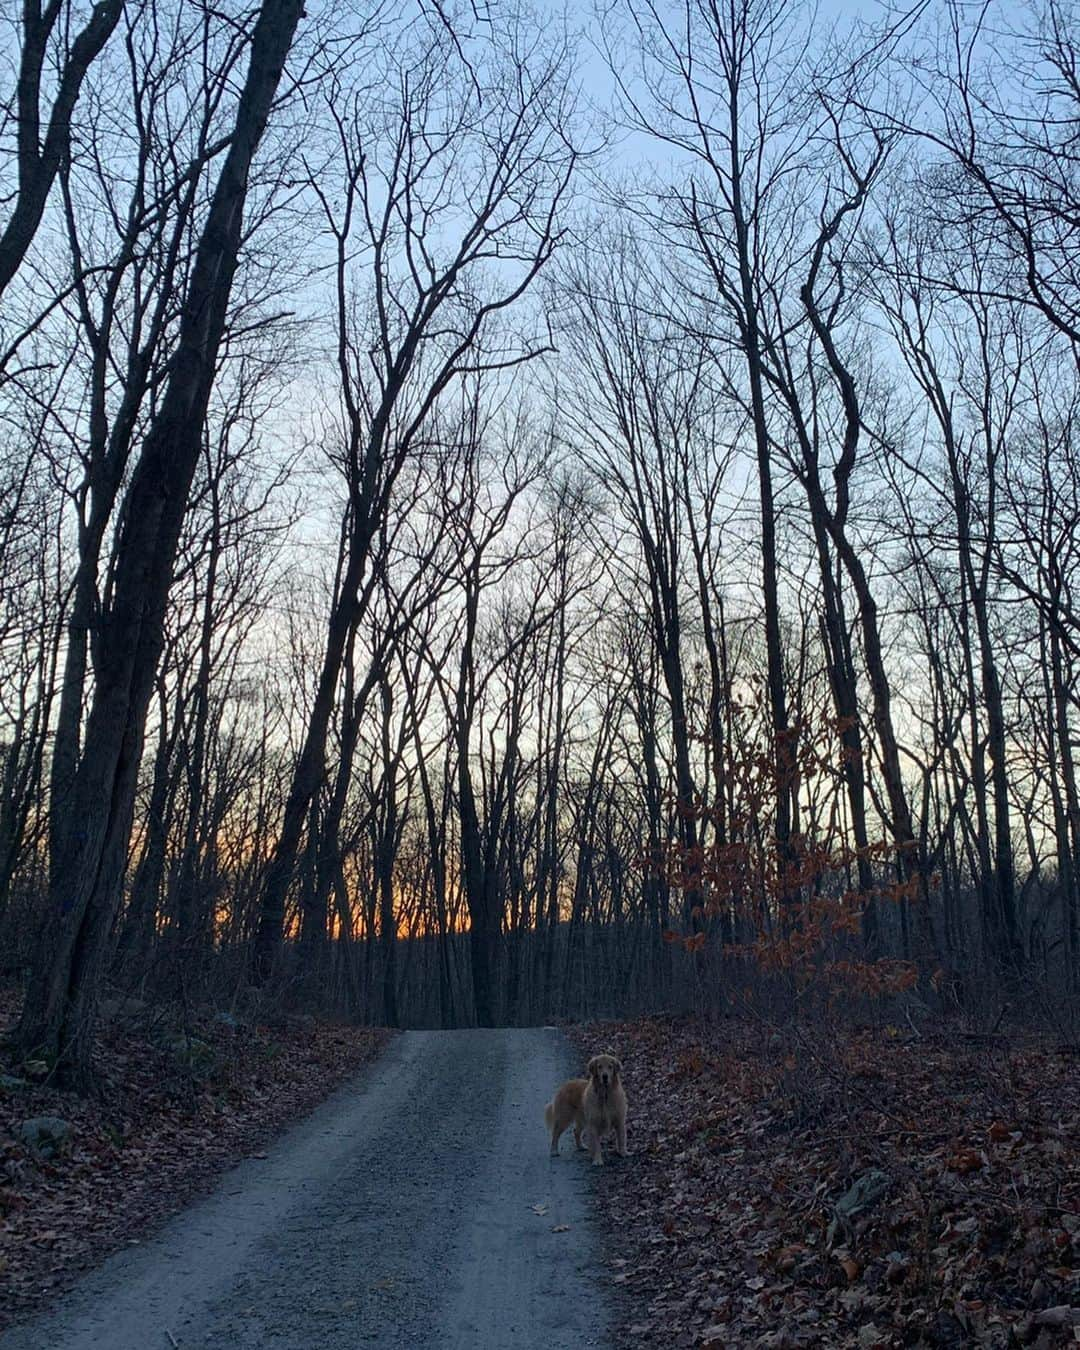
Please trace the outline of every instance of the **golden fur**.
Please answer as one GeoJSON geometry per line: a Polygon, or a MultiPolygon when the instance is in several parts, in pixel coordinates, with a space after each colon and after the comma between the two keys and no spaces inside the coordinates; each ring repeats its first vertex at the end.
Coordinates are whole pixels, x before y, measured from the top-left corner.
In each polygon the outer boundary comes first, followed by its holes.
{"type": "Polygon", "coordinates": [[[587,1064],[588,1078],[568,1080],[560,1086],[553,1099],[545,1108],[545,1122],[551,1134],[551,1155],[556,1156],[561,1135],[573,1124],[576,1147],[588,1147],[594,1165],[603,1165],[602,1140],[607,1133],[615,1132],[617,1154],[626,1156],[626,1125],[627,1103],[621,1080],[622,1065],[615,1056],[605,1053],[593,1057],[587,1064]]]}
{"type": "Polygon", "coordinates": [[[559,1140],[566,1129],[573,1125],[576,1148],[583,1149],[582,1132],[584,1126],[583,1101],[585,1091],[589,1084],[589,1079],[572,1079],[563,1083],[558,1089],[553,1099],[545,1108],[545,1122],[551,1134],[551,1155],[556,1156],[559,1150],[559,1140]]]}

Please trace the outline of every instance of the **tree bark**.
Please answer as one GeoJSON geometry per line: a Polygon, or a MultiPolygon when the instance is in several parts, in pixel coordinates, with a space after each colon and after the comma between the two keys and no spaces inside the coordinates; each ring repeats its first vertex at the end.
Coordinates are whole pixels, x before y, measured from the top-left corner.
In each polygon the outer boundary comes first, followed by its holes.
{"type": "Polygon", "coordinates": [[[251,166],[265,128],[301,13],[302,0],[265,0],[254,26],[249,69],[237,108],[234,133],[199,242],[169,381],[144,443],[127,492],[110,606],[102,621],[102,655],[78,768],[72,785],[70,821],[60,843],[60,856],[49,891],[50,929],[33,971],[17,1036],[24,1053],[42,1054],[78,1087],[91,1085],[91,1045],[98,991],[125,866],[148,706],[163,642],[164,617],[180,533],[196,464],[242,237],[242,220],[251,166]]]}
{"type": "Polygon", "coordinates": [[[18,184],[10,217],[0,236],[0,296],[15,276],[37,232],[54,179],[70,149],[72,116],[87,72],[113,32],[124,9],[124,0],[99,0],[84,28],[78,33],[61,68],[57,90],[43,139],[41,135],[41,78],[50,40],[64,5],[61,0],[49,0],[43,13],[37,0],[26,0],[23,9],[23,37],[16,91],[18,130],[18,184]]]}

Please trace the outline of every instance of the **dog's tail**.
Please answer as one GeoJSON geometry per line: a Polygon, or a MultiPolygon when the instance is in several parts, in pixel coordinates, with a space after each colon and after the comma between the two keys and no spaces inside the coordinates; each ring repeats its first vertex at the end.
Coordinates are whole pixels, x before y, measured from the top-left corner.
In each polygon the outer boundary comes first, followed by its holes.
{"type": "Polygon", "coordinates": [[[553,1101],[546,1104],[544,1114],[546,1127],[550,1131],[553,1125],[554,1115],[554,1103],[553,1101]]]}

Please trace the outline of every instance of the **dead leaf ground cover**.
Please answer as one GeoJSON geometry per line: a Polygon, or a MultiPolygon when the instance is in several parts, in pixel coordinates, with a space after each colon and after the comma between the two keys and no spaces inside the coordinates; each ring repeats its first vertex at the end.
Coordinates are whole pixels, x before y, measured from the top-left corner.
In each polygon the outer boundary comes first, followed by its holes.
{"type": "Polygon", "coordinates": [[[875,1347],[1058,1346],[1080,1343],[1080,1060],[1059,1048],[993,1039],[975,1045],[955,1035],[906,1040],[894,1030],[777,1032],[733,1020],[653,1019],[572,1029],[584,1055],[609,1046],[624,1059],[630,1108],[630,1157],[594,1174],[608,1232],[611,1273],[628,1311],[616,1341],[621,1346],[875,1347]],[[862,1211],[853,1202],[885,1187],[862,1211]]]}
{"type": "MultiPolygon", "coordinates": [[[[101,1096],[93,1101],[31,1082],[28,1086],[0,1085],[0,1327],[50,1297],[110,1251],[128,1243],[208,1186],[218,1170],[256,1151],[275,1130],[306,1112],[379,1051],[388,1033],[318,1022],[307,1018],[284,1018],[272,1027],[207,1012],[177,1020],[172,1012],[129,1003],[103,1029],[97,1056],[101,1096]],[[71,1141],[57,1157],[43,1158],[17,1140],[19,1123],[34,1117],[58,1117],[71,1125],[71,1141]]],[[[0,990],[0,1029],[11,1024],[17,1011],[16,995],[0,990]]],[[[0,1064],[14,1075],[20,1066],[0,1064]]]]}

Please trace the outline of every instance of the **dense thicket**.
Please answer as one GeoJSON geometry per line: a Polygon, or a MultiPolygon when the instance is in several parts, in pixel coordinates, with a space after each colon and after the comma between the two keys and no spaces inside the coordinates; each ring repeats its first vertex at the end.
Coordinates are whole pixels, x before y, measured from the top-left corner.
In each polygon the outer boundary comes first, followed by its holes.
{"type": "Polygon", "coordinates": [[[1077,15],[1064,3],[979,16],[941,0],[899,25],[825,31],[784,0],[619,0],[581,33],[512,4],[202,7],[166,0],[95,7],[54,0],[10,16],[0,139],[0,949],[29,985],[19,1043],[86,1079],[96,1003],[108,984],[178,997],[264,988],[375,1020],[451,1025],[745,998],[907,990],[908,1006],[1038,1007],[1061,1026],[1075,1013],[1080,974],[1080,788],[1077,783],[1080,278],[1076,269],[1077,15]]]}

